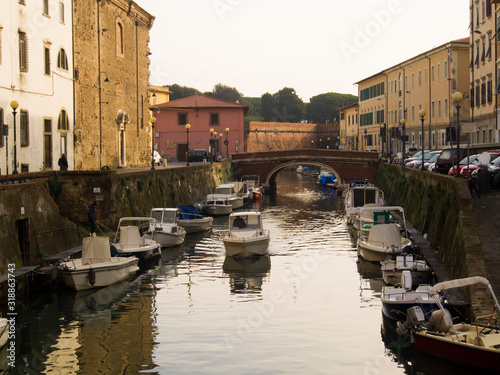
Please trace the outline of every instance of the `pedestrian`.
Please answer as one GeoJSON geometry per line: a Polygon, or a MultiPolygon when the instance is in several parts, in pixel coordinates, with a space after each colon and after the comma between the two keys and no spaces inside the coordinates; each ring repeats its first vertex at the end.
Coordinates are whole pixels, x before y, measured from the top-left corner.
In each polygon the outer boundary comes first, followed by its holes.
{"type": "Polygon", "coordinates": [[[95,200],[91,205],[88,206],[88,220],[90,224],[90,234],[92,235],[95,231],[97,221],[97,215],[96,211],[97,203],[95,200]]]}
{"type": "Polygon", "coordinates": [[[59,159],[58,162],[58,164],[60,168],[60,170],[64,171],[68,170],[68,163],[65,152],[63,153],[59,159]]]}

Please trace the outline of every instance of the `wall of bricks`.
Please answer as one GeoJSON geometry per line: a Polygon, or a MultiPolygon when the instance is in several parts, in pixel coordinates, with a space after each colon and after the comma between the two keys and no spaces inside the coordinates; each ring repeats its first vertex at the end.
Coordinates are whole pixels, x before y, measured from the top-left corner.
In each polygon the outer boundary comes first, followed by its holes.
{"type": "Polygon", "coordinates": [[[297,123],[260,122],[250,122],[245,131],[245,152],[256,152],[311,148],[331,149],[335,148],[339,133],[339,124],[321,124],[297,123]]]}

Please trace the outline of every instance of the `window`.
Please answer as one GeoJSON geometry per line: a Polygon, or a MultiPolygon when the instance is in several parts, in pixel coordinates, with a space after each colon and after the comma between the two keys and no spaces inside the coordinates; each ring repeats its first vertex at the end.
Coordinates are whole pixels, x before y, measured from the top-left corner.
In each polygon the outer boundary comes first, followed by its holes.
{"type": "Polygon", "coordinates": [[[64,23],[65,22],[64,7],[64,3],[65,2],[61,1],[59,3],[59,19],[60,23],[64,23]]]}
{"type": "Polygon", "coordinates": [[[123,24],[119,21],[117,21],[116,26],[116,52],[118,57],[124,57],[124,33],[123,24]]]}
{"type": "Polygon", "coordinates": [[[415,75],[416,74],[412,73],[411,78],[411,88],[414,88],[415,87],[414,83],[415,85],[414,79],[415,81],[415,75]]]}
{"type": "Polygon", "coordinates": [[[422,86],[422,73],[423,72],[419,71],[418,76],[418,82],[419,86],[422,86]]]}
{"type": "Polygon", "coordinates": [[[486,0],[486,17],[490,18],[492,14],[491,7],[491,2],[490,0],[486,0]]]}
{"type": "Polygon", "coordinates": [[[483,82],[481,84],[481,104],[484,105],[486,104],[486,84],[487,83],[483,82]]]}
{"type": "Polygon", "coordinates": [[[19,42],[19,66],[20,72],[28,72],[28,42],[27,38],[26,33],[20,31],[18,32],[19,42]]]}
{"type": "Polygon", "coordinates": [[[188,114],[186,113],[178,113],[178,125],[183,126],[187,124],[188,122],[188,114]]]}
{"type": "Polygon", "coordinates": [[[44,74],[50,76],[50,50],[48,47],[44,47],[44,74]]]}
{"type": "Polygon", "coordinates": [[[434,66],[431,66],[431,82],[434,82],[435,81],[434,66]]]}
{"type": "Polygon", "coordinates": [[[211,112],[210,114],[209,112],[210,122],[210,126],[216,126],[220,125],[219,118],[219,113],[217,112],[218,113],[211,112]]]}
{"type": "Polygon", "coordinates": [[[487,82],[487,103],[492,103],[492,96],[493,92],[492,87],[492,81],[490,78],[487,82]]]}
{"type": "Polygon", "coordinates": [[[20,143],[21,147],[28,147],[29,145],[29,120],[28,111],[24,110],[20,110],[20,143]]]}
{"type": "MultiPolygon", "coordinates": [[[[444,117],[447,118],[448,116],[448,100],[446,97],[444,100],[444,117]]],[[[472,102],[471,105],[472,107],[472,102]]],[[[472,96],[471,97],[472,99],[472,96]]]]}
{"type": "Polygon", "coordinates": [[[438,100],[438,115],[436,116],[441,117],[441,100],[438,100]]]}
{"type": "Polygon", "coordinates": [[[68,63],[67,56],[64,49],[62,47],[58,53],[57,66],[59,68],[67,71],[68,69],[68,63]]]}
{"type": "Polygon", "coordinates": [[[43,14],[47,16],[49,15],[49,0],[43,0],[43,14]]]}
{"type": "Polygon", "coordinates": [[[43,160],[45,168],[49,169],[52,168],[52,119],[48,118],[44,118],[44,141],[43,160]]]}
{"type": "Polygon", "coordinates": [[[69,120],[67,112],[63,109],[60,112],[58,120],[58,131],[69,131],[69,120]]]}
{"type": "Polygon", "coordinates": [[[475,99],[476,107],[479,108],[480,106],[480,88],[479,83],[477,83],[476,88],[475,99]]]}
{"type": "Polygon", "coordinates": [[[448,63],[446,60],[444,63],[444,68],[443,66],[444,72],[444,77],[445,79],[448,78],[448,63]]]}

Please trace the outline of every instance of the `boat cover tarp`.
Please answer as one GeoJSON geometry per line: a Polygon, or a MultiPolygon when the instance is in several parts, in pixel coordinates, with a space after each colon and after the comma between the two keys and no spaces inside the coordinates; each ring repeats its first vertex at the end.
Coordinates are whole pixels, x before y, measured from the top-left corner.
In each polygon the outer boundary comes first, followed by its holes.
{"type": "Polygon", "coordinates": [[[183,220],[199,219],[202,218],[201,212],[196,209],[195,209],[193,205],[179,205],[180,214],[179,218],[183,220]]]}
{"type": "Polygon", "coordinates": [[[336,179],[335,175],[330,176],[322,175],[321,174],[319,181],[320,183],[325,184],[330,184],[334,183],[335,177],[336,179]]]}
{"type": "Polygon", "coordinates": [[[91,236],[83,238],[82,247],[82,258],[105,258],[110,257],[110,248],[109,239],[106,237],[95,237],[91,236]]]}
{"type": "Polygon", "coordinates": [[[120,226],[120,244],[122,249],[136,248],[140,247],[141,243],[141,239],[138,227],[136,226],[120,226]]]}
{"type": "Polygon", "coordinates": [[[394,246],[399,247],[402,245],[400,230],[398,226],[393,223],[388,224],[381,224],[375,225],[370,229],[368,239],[368,243],[378,244],[382,244],[386,247],[394,246]]]}

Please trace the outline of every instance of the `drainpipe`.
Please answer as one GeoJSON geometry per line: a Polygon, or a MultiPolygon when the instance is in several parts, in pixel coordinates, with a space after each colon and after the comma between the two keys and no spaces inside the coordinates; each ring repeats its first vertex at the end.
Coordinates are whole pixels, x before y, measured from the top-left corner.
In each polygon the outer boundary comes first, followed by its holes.
{"type": "Polygon", "coordinates": [[[102,164],[102,111],[101,76],[101,59],[100,46],[101,48],[100,35],[101,32],[100,27],[100,0],[97,0],[97,22],[98,44],[98,80],[99,90],[98,97],[99,103],[98,107],[99,119],[99,171],[101,170],[102,164]]]}
{"type": "Polygon", "coordinates": [[[388,133],[388,120],[387,122],[388,116],[388,75],[385,73],[381,73],[386,76],[385,89],[385,98],[384,119],[384,125],[386,148],[386,156],[387,158],[389,154],[388,133]]]}
{"type": "Polygon", "coordinates": [[[140,120],[139,113],[139,104],[140,106],[139,99],[139,64],[138,43],[138,21],[135,21],[136,42],[136,91],[137,111],[137,137],[139,137],[139,118],[140,120]]]}

